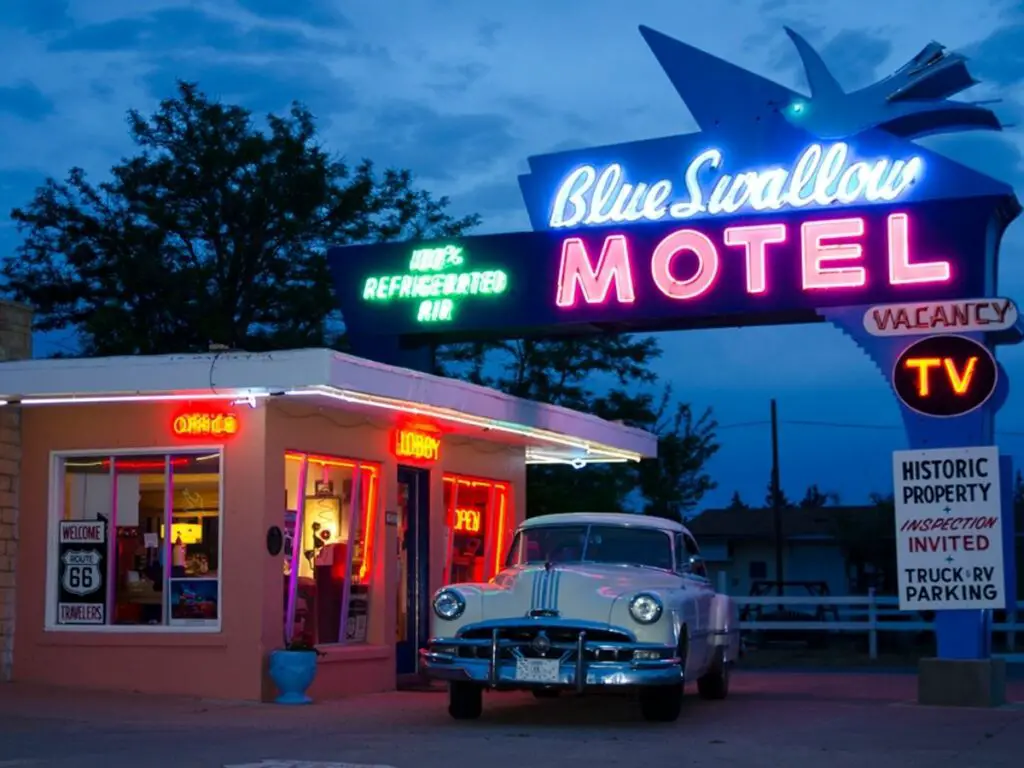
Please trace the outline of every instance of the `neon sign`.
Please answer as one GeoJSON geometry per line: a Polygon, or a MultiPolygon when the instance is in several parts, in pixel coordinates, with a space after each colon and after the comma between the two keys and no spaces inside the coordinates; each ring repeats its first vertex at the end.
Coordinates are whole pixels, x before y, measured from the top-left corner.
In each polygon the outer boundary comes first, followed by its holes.
{"type": "MultiPolygon", "coordinates": [[[[866,286],[869,272],[862,262],[864,247],[859,241],[865,234],[865,221],[861,216],[803,222],[795,234],[799,245],[801,288],[805,292],[866,286]]],[[[596,265],[592,265],[586,245],[580,237],[570,237],[563,240],[556,292],[556,306],[573,308],[581,297],[586,304],[603,304],[609,301],[612,287],[618,304],[632,304],[636,299],[630,244],[625,235],[611,235],[605,238],[596,265]]],[[[680,229],[669,233],[656,244],[651,255],[650,270],[655,287],[667,298],[684,301],[701,297],[716,285],[724,260],[718,246],[709,236],[695,229],[680,229]],[[679,255],[694,256],[697,264],[690,275],[681,278],[674,263],[679,255]]],[[[742,249],[737,255],[743,259],[747,294],[758,295],[769,291],[767,272],[773,244],[787,244],[793,227],[780,223],[767,223],[759,225],[725,228],[721,238],[724,246],[742,249]]],[[[917,261],[912,259],[908,214],[896,213],[886,217],[887,282],[893,286],[948,282],[951,278],[951,266],[948,260],[917,261]]]]}
{"type": "Polygon", "coordinates": [[[501,269],[474,271],[464,270],[465,258],[461,247],[448,245],[440,247],[422,248],[413,251],[406,273],[368,277],[365,281],[362,291],[362,300],[368,302],[388,302],[394,300],[413,300],[419,302],[415,318],[418,323],[448,322],[454,318],[457,302],[469,297],[495,297],[505,292],[509,282],[507,273],[501,269]]]}
{"type": "Polygon", "coordinates": [[[395,430],[394,454],[398,458],[404,458],[425,461],[435,461],[439,460],[440,439],[422,432],[406,429],[395,430]]]}
{"type": "Polygon", "coordinates": [[[972,411],[988,400],[994,392],[998,376],[998,369],[993,357],[985,346],[963,336],[948,335],[928,337],[911,344],[898,358],[893,371],[893,389],[908,408],[930,416],[957,416],[972,411]]]}
{"type": "Polygon", "coordinates": [[[548,223],[553,228],[606,225],[646,221],[683,220],[704,214],[714,216],[734,214],[746,210],[760,212],[814,206],[895,201],[922,175],[924,164],[919,156],[895,160],[887,157],[852,161],[847,143],[838,142],[830,145],[812,144],[799,155],[790,169],[773,167],[730,174],[722,172],[724,157],[721,151],[710,148],[693,158],[684,172],[685,199],[676,199],[674,183],[669,179],[636,183],[628,181],[622,165],[613,163],[599,169],[592,165],[582,165],[569,172],[555,192],[548,223]],[[719,174],[709,194],[699,177],[705,169],[719,174]]]}
{"type": "Polygon", "coordinates": [[[481,524],[481,516],[479,510],[468,509],[457,509],[455,513],[456,516],[454,530],[458,532],[470,533],[475,534],[480,532],[481,524]]]}
{"type": "Polygon", "coordinates": [[[240,424],[237,416],[232,413],[209,413],[191,412],[176,416],[171,424],[174,435],[181,437],[209,437],[220,438],[233,436],[238,433],[240,424]]]}

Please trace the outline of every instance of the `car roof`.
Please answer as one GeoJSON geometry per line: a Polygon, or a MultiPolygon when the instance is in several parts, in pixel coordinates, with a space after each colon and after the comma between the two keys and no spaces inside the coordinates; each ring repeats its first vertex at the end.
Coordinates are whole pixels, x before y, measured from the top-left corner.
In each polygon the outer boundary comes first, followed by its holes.
{"type": "Polygon", "coordinates": [[[573,524],[580,525],[597,524],[630,526],[657,529],[672,532],[678,532],[689,531],[679,522],[673,521],[658,517],[638,514],[589,512],[549,514],[528,519],[521,524],[520,529],[529,529],[554,525],[562,525],[573,524]]]}

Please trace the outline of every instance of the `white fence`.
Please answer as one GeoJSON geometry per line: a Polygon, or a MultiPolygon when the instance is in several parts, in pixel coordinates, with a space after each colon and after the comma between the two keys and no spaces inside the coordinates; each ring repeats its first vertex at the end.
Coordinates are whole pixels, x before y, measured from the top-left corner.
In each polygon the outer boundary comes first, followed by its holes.
{"type": "MultiPolygon", "coordinates": [[[[821,609],[832,618],[806,621],[776,621],[749,619],[740,623],[742,631],[782,631],[840,633],[864,633],[868,635],[869,653],[871,659],[878,659],[878,633],[883,632],[925,632],[934,630],[934,623],[923,619],[920,613],[899,611],[898,598],[891,596],[876,596],[872,589],[867,596],[732,596],[733,601],[738,605],[742,616],[747,608],[761,607],[766,612],[781,610],[797,611],[801,613],[817,614],[821,609]]],[[[1006,611],[1006,621],[992,624],[992,632],[1004,634],[1006,653],[1002,655],[1010,662],[1024,661],[1022,657],[1015,654],[1018,632],[1024,633],[1024,602],[1020,602],[1006,611]]]]}

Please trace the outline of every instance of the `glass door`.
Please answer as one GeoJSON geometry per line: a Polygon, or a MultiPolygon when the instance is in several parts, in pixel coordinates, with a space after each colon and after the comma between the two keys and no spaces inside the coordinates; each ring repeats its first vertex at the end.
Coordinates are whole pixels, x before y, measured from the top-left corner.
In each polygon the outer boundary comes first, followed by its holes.
{"type": "Polygon", "coordinates": [[[396,671],[400,676],[418,673],[418,651],[426,642],[430,624],[429,599],[429,470],[409,467],[398,467],[398,500],[397,561],[398,581],[396,615],[396,671]]]}

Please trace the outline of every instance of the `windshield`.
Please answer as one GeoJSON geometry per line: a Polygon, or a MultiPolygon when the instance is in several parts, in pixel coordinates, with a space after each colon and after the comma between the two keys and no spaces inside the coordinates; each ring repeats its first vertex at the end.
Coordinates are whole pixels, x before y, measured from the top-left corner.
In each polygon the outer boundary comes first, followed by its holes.
{"type": "Polygon", "coordinates": [[[522,539],[518,554],[518,564],[568,563],[601,563],[646,566],[669,570],[673,568],[671,538],[666,532],[653,528],[605,525],[573,525],[557,526],[551,525],[521,530],[522,539]]]}

